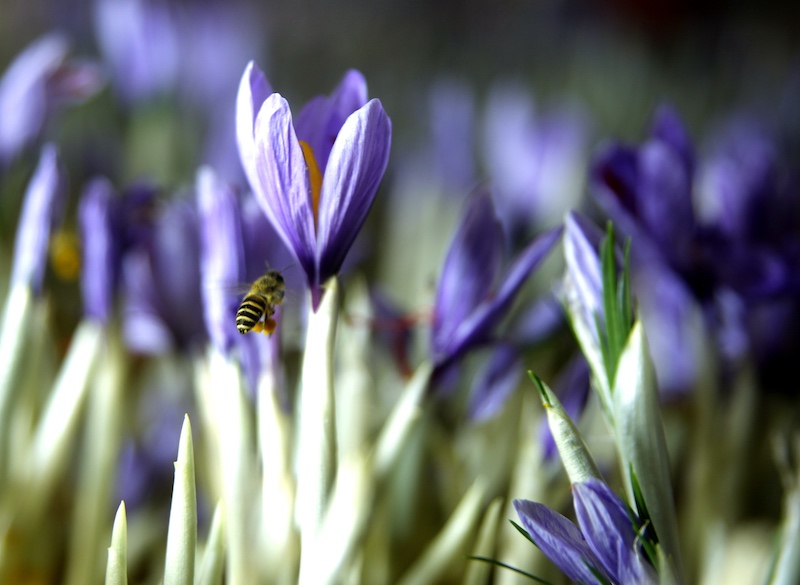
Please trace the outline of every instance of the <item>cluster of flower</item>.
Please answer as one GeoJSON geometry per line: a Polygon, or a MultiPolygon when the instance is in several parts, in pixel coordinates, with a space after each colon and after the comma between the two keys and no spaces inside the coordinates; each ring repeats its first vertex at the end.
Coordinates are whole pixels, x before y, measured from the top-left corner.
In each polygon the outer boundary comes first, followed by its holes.
{"type": "Polygon", "coordinates": [[[449,80],[431,91],[431,141],[424,149],[395,156],[385,202],[376,197],[389,167],[393,126],[380,99],[369,99],[363,74],[349,70],[330,95],[314,97],[295,115],[252,60],[236,85],[247,42],[225,54],[210,53],[202,32],[247,28],[247,15],[228,10],[166,13],[135,0],[99,0],[95,16],[105,63],[71,59],[65,38],[49,34],[21,52],[0,78],[0,192],[13,209],[25,180],[0,333],[0,582],[118,583],[136,581],[174,583],[496,583],[566,578],[584,584],[800,582],[800,481],[792,369],[800,354],[795,332],[800,316],[800,185],[776,138],[751,118],[728,123],[708,155],[699,160],[679,114],[665,105],[656,111],[649,136],[640,144],[605,143],[587,162],[588,116],[573,109],[539,115],[523,87],[498,85],[487,99],[483,164],[491,181],[475,187],[474,106],[466,88],[449,80]],[[62,140],[52,128],[67,106],[100,119],[127,118],[123,135],[62,140]],[[169,146],[195,142],[197,131],[178,111],[185,106],[206,116],[203,155],[190,157],[195,180],[183,190],[168,185],[187,181],[169,146]],[[151,160],[151,182],[92,176],[96,169],[136,177],[142,159],[151,160]],[[581,200],[585,184],[610,227],[600,231],[581,200]],[[84,181],[76,206],[69,205],[67,171],[84,181]],[[225,73],[203,81],[207,68],[192,69],[199,53],[225,73]],[[571,490],[577,524],[561,514],[571,490]],[[74,316],[65,297],[78,296],[83,306],[74,316]],[[775,458],[761,456],[767,439],[776,443],[775,458]],[[615,231],[628,238],[624,250],[615,243],[615,231]]]}

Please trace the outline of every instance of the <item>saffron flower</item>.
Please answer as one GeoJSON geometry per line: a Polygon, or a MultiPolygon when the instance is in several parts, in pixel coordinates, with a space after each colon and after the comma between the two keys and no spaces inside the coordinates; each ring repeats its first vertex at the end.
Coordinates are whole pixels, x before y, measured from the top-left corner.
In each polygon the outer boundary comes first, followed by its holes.
{"type": "Polygon", "coordinates": [[[272,93],[270,85],[263,73],[252,61],[246,68],[240,85],[237,103],[237,137],[243,168],[263,210],[306,274],[314,311],[318,308],[323,293],[322,285],[339,271],[347,253],[366,218],[387,165],[391,138],[391,123],[378,99],[366,100],[366,85],[362,76],[353,70],[347,74],[330,98],[320,96],[310,101],[293,122],[289,105],[280,94],[272,93]]]}
{"type": "Polygon", "coordinates": [[[657,583],[655,571],[641,553],[637,535],[639,527],[637,518],[605,483],[595,478],[573,484],[574,506],[578,522],[578,526],[562,515],[542,504],[524,500],[514,500],[513,504],[525,529],[537,547],[573,581],[587,585],[641,585],[657,583]]]}

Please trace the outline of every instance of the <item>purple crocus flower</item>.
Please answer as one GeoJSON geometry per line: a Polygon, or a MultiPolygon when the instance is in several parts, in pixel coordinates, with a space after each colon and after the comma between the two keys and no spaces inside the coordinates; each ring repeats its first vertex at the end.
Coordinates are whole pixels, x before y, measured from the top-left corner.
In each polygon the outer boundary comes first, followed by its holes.
{"type": "Polygon", "coordinates": [[[496,327],[509,308],[515,296],[529,275],[542,261],[560,238],[561,228],[549,230],[534,240],[520,252],[501,279],[505,241],[502,228],[495,215],[491,197],[487,190],[480,190],[469,199],[465,213],[447,254],[437,292],[433,316],[431,343],[433,361],[440,370],[452,364],[470,349],[489,342],[496,327]]]}
{"type": "Polygon", "coordinates": [[[83,246],[83,258],[81,278],[81,285],[85,315],[104,323],[108,322],[115,304],[121,278],[123,258],[130,251],[144,249],[151,245],[155,215],[155,190],[144,184],[135,184],[119,194],[107,179],[99,177],[88,182],[83,191],[78,211],[78,218],[83,246]]]}
{"type": "Polygon", "coordinates": [[[782,379],[768,372],[777,363],[794,363],[800,351],[794,341],[794,324],[799,323],[800,262],[796,202],[777,179],[775,150],[763,131],[738,120],[721,134],[710,158],[698,165],[687,133],[675,111],[662,107],[656,114],[650,136],[639,147],[613,143],[600,152],[592,168],[593,193],[621,230],[632,237],[632,282],[644,319],[662,392],[683,392],[693,383],[699,368],[694,350],[699,329],[695,314],[703,314],[705,325],[723,348],[751,346],[762,381],[782,379]],[[740,323],[732,323],[723,303],[731,304],[742,306],[740,323]],[[732,334],[735,339],[722,339],[732,334]]]}
{"type": "Polygon", "coordinates": [[[49,144],[43,147],[39,163],[29,183],[26,191],[16,236],[14,260],[11,279],[12,285],[20,285],[29,286],[36,295],[41,291],[45,271],[50,234],[54,226],[59,220],[64,207],[66,192],[66,175],[61,165],[57,147],[49,144]]]}
{"type": "Polygon", "coordinates": [[[107,322],[111,313],[118,274],[119,252],[119,242],[115,234],[115,194],[112,186],[107,180],[98,178],[93,180],[86,186],[80,204],[78,212],[83,244],[83,262],[81,282],[85,314],[102,322],[107,322]]]}
{"type": "Polygon", "coordinates": [[[62,103],[81,101],[95,94],[102,86],[102,77],[96,65],[87,62],[67,61],[69,50],[67,39],[57,34],[50,34],[40,38],[27,47],[10,65],[0,81],[0,166],[6,165],[24,148],[33,142],[41,133],[54,109],[62,103]]]}
{"type": "Polygon", "coordinates": [[[589,585],[601,585],[605,582],[615,585],[641,585],[658,582],[654,568],[643,558],[637,543],[638,519],[627,508],[622,500],[602,481],[591,479],[587,481],[573,484],[574,505],[578,522],[578,526],[560,514],[541,504],[525,500],[514,500],[513,504],[525,529],[538,548],[573,581],[589,585]]]}
{"type": "Polygon", "coordinates": [[[202,316],[203,312],[201,294],[198,222],[195,208],[188,201],[179,198],[165,203],[161,214],[154,222],[151,237],[139,247],[130,250],[123,259],[122,280],[125,291],[124,326],[123,331],[125,339],[131,349],[149,354],[178,349],[188,349],[195,346],[206,338],[202,316]]]}
{"type": "Polygon", "coordinates": [[[535,226],[550,226],[561,222],[565,212],[578,204],[582,191],[588,132],[586,116],[576,107],[566,107],[550,112],[538,112],[533,97],[527,89],[519,85],[507,82],[493,86],[487,102],[484,129],[485,159],[495,187],[498,213],[511,241],[517,242],[526,237],[535,226]]]}
{"type": "Polygon", "coordinates": [[[174,88],[178,72],[179,57],[178,46],[178,35],[174,16],[165,2],[138,0],[96,0],[94,18],[98,43],[111,72],[113,87],[125,102],[134,103],[164,94],[174,88]]]}
{"type": "Polygon", "coordinates": [[[233,186],[220,180],[210,168],[202,168],[198,174],[197,191],[200,221],[201,269],[204,316],[210,339],[219,352],[228,354],[237,349],[251,388],[255,388],[258,375],[270,360],[274,360],[278,340],[256,335],[243,336],[236,330],[235,317],[243,294],[231,294],[230,287],[239,283],[249,283],[266,271],[267,266],[286,258],[285,250],[274,231],[249,194],[240,197],[233,186]]]}
{"type": "Polygon", "coordinates": [[[321,96],[308,103],[293,122],[288,103],[280,94],[272,93],[267,79],[253,62],[246,69],[240,86],[237,105],[237,136],[243,167],[260,205],[288,248],[293,252],[306,275],[314,310],[319,306],[324,282],[338,272],[370,208],[388,161],[391,136],[391,123],[378,99],[366,102],[366,85],[362,76],[353,70],[347,74],[329,99],[321,96]]]}

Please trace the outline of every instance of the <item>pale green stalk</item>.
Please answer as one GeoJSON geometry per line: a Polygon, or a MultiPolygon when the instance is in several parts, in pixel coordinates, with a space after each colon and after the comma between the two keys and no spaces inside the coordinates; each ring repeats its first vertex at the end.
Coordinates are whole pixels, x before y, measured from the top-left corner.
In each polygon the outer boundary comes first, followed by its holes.
{"type": "Polygon", "coordinates": [[[262,541],[261,566],[263,573],[280,581],[285,574],[291,574],[293,581],[296,574],[296,564],[299,553],[295,544],[292,517],[295,490],[290,459],[292,427],[290,418],[281,408],[277,398],[274,371],[270,369],[261,376],[257,395],[259,447],[262,473],[261,482],[261,535],[262,541]]]}
{"type": "Polygon", "coordinates": [[[295,520],[299,526],[301,538],[301,552],[299,584],[304,585],[315,583],[310,578],[315,572],[314,567],[315,559],[308,554],[320,529],[336,469],[336,443],[335,410],[333,383],[334,347],[338,309],[338,284],[334,276],[325,285],[325,292],[317,312],[309,310],[306,340],[301,377],[297,473],[298,481],[295,508],[295,520]]]}
{"type": "Polygon", "coordinates": [[[20,366],[23,362],[24,351],[28,337],[28,323],[30,322],[33,304],[33,297],[30,287],[22,284],[17,284],[11,286],[5,305],[2,323],[0,327],[0,486],[5,484],[8,467],[8,437],[14,393],[20,378],[20,366]]]}
{"type": "MultiPolygon", "coordinates": [[[[521,404],[517,413],[519,421],[515,443],[517,447],[516,459],[512,472],[502,518],[507,519],[518,518],[511,500],[519,497],[536,501],[552,501],[552,494],[548,493],[548,475],[542,463],[543,458],[539,442],[531,440],[535,434],[541,411],[541,398],[532,392],[521,392],[521,404]]],[[[531,546],[509,523],[505,527],[500,529],[497,555],[493,558],[531,573],[540,574],[542,566],[552,566],[550,562],[539,549],[531,546]]],[[[530,580],[512,571],[495,568],[494,573],[494,580],[497,585],[530,585],[530,580]]]]}
{"type": "Polygon", "coordinates": [[[421,419],[423,412],[423,402],[433,370],[431,362],[423,362],[417,369],[413,377],[409,381],[400,398],[382,427],[376,442],[373,467],[376,477],[383,481],[405,447],[411,433],[421,419]]]}
{"type": "MultiPolygon", "coordinates": [[[[503,500],[500,496],[491,502],[486,511],[480,526],[476,543],[470,555],[475,557],[492,558],[495,553],[500,516],[503,506],[503,500]]],[[[467,564],[464,585],[483,585],[489,582],[492,566],[485,562],[472,560],[467,564]]]]}
{"type": "Polygon", "coordinates": [[[223,580],[225,561],[225,538],[224,521],[221,503],[218,503],[214,512],[201,564],[199,573],[194,585],[221,585],[223,580]]]}
{"type": "Polygon", "coordinates": [[[777,555],[769,578],[768,585],[795,585],[800,582],[800,462],[800,437],[795,437],[793,446],[794,467],[789,463],[791,459],[788,454],[788,448],[780,449],[781,445],[778,445],[778,466],[781,473],[785,491],[783,517],[779,535],[777,555]]]}
{"type": "Polygon", "coordinates": [[[108,550],[105,583],[107,585],[127,585],[127,525],[125,504],[123,500],[119,506],[114,520],[111,538],[111,544],[108,550]]]}
{"type": "Polygon", "coordinates": [[[37,424],[30,449],[25,480],[25,492],[22,501],[25,516],[35,516],[47,508],[46,502],[67,464],[77,430],[83,402],[87,392],[88,386],[103,340],[103,328],[96,322],[84,320],[77,328],[42,416],[37,424]]]}
{"type": "Polygon", "coordinates": [[[542,397],[542,401],[546,411],[550,429],[569,479],[572,484],[594,479],[604,480],[580,433],[563,407],[557,397],[547,385],[537,378],[535,379],[542,397]]]}
{"type": "Polygon", "coordinates": [[[328,504],[323,523],[316,537],[311,542],[311,549],[303,549],[303,554],[313,559],[313,563],[309,563],[304,576],[307,582],[319,585],[327,585],[340,582],[339,575],[356,546],[362,539],[372,506],[374,485],[372,481],[369,457],[363,454],[355,454],[340,462],[334,486],[328,504]]]}
{"type": "Polygon", "coordinates": [[[124,354],[116,331],[106,329],[106,347],[90,386],[87,408],[87,417],[82,455],[79,461],[80,467],[69,547],[68,568],[65,582],[69,585],[80,585],[97,582],[102,572],[100,551],[107,536],[108,515],[106,507],[97,504],[111,499],[112,483],[119,449],[123,383],[125,373],[124,354]]]}
{"type": "Polygon", "coordinates": [[[669,460],[654,373],[641,321],[634,324],[620,359],[615,380],[612,415],[622,474],[629,503],[634,504],[634,493],[631,472],[635,473],[651,520],[665,554],[673,565],[673,573],[678,583],[682,583],[680,556],[677,533],[677,523],[670,475],[669,460]]]}
{"type": "Polygon", "coordinates": [[[220,466],[222,498],[227,537],[226,582],[249,585],[257,582],[257,544],[258,534],[257,523],[261,516],[257,494],[257,470],[252,423],[252,408],[246,396],[238,364],[211,348],[209,354],[210,388],[214,418],[217,426],[218,452],[220,466]]]}
{"type": "Polygon", "coordinates": [[[356,456],[358,452],[364,449],[370,429],[370,416],[375,410],[374,392],[375,384],[369,363],[373,340],[371,328],[368,324],[372,317],[372,311],[367,284],[361,279],[355,279],[348,288],[346,312],[356,322],[352,325],[338,328],[339,360],[336,383],[337,390],[335,406],[336,410],[337,454],[339,462],[349,457],[356,456]]]}
{"type": "Polygon", "coordinates": [[[450,571],[463,566],[473,535],[475,527],[479,520],[486,489],[480,480],[476,480],[463,497],[443,528],[429,544],[414,564],[406,571],[398,582],[398,585],[426,585],[440,583],[447,580],[450,571]]]}
{"type": "Polygon", "coordinates": [[[167,538],[164,580],[164,585],[193,585],[197,534],[197,511],[194,456],[191,428],[188,416],[186,414],[180,437],[177,461],[175,463],[175,475],[167,538]]]}

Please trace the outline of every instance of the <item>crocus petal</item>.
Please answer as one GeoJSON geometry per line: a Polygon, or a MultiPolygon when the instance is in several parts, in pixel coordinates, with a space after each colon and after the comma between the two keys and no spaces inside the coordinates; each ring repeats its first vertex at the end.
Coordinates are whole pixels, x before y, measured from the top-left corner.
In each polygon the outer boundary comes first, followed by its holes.
{"type": "MultiPolygon", "coordinates": [[[[603,237],[602,232],[588,220],[578,213],[570,212],[565,219],[564,253],[567,271],[574,285],[585,321],[590,324],[594,324],[596,317],[602,326],[605,322],[603,311],[601,265],[598,251],[603,237]]],[[[596,326],[590,329],[596,333],[596,326]]]]}
{"type": "Polygon", "coordinates": [[[448,252],[442,272],[435,302],[432,331],[432,345],[434,353],[443,359],[453,352],[454,344],[458,342],[454,337],[457,330],[480,302],[486,298],[497,279],[502,265],[504,240],[502,228],[495,215],[491,197],[487,190],[481,190],[470,198],[467,208],[448,252]]]}
{"type": "Polygon", "coordinates": [[[255,137],[257,152],[257,182],[254,188],[258,201],[284,242],[294,253],[306,274],[309,285],[313,288],[319,283],[315,263],[316,249],[316,240],[307,164],[292,124],[292,116],[286,100],[278,94],[272,94],[264,103],[256,120],[255,137]]]}
{"type": "Polygon", "coordinates": [[[295,122],[295,128],[299,139],[306,141],[312,148],[321,171],[325,169],[334,143],[344,123],[349,116],[367,103],[367,87],[365,79],[361,73],[355,70],[350,70],[345,75],[330,97],[318,96],[309,101],[303,108],[298,115],[295,122]]]}
{"type": "Polygon", "coordinates": [[[683,252],[684,244],[693,233],[695,223],[692,205],[691,176],[685,163],[675,151],[659,141],[649,141],[639,151],[639,185],[638,196],[639,218],[654,239],[675,253],[683,252]]]}
{"type": "Polygon", "coordinates": [[[54,33],[38,39],[15,59],[0,80],[0,163],[6,163],[39,134],[45,122],[49,106],[48,82],[51,75],[60,67],[67,55],[68,44],[65,38],[54,33]]]}
{"type": "Polygon", "coordinates": [[[114,231],[114,214],[113,205],[114,191],[110,183],[105,178],[98,178],[89,183],[83,193],[78,212],[83,246],[83,255],[81,283],[85,314],[106,323],[112,307],[119,250],[114,231]]]}
{"type": "Polygon", "coordinates": [[[263,103],[272,92],[271,86],[263,73],[252,60],[247,66],[242,77],[237,95],[236,114],[236,133],[238,146],[241,159],[246,175],[253,189],[258,186],[258,176],[255,163],[256,149],[254,136],[256,119],[263,103]]]}
{"type": "Polygon", "coordinates": [[[348,251],[366,218],[387,165],[391,140],[391,123],[379,100],[373,99],[346,120],[335,142],[325,171],[320,198],[317,260],[319,285],[338,272],[348,251]]]}
{"type": "Polygon", "coordinates": [[[596,559],[579,529],[570,521],[562,515],[541,504],[525,500],[514,500],[513,505],[524,527],[540,550],[573,581],[587,585],[602,585],[591,570],[590,566],[599,569],[596,559]]]}
{"type": "Polygon", "coordinates": [[[63,198],[66,193],[65,175],[61,167],[57,147],[47,144],[42,150],[40,161],[27,187],[15,242],[15,252],[12,276],[12,283],[28,285],[38,294],[41,288],[44,274],[50,235],[53,225],[57,222],[63,208],[63,198]]]}
{"type": "Polygon", "coordinates": [[[662,105],[655,111],[651,132],[652,138],[667,145],[680,159],[689,176],[694,172],[695,159],[691,139],[677,111],[671,105],[662,105]]]}
{"type": "Polygon", "coordinates": [[[161,354],[174,349],[175,345],[171,332],[161,317],[163,310],[159,301],[157,289],[146,251],[139,249],[125,256],[122,267],[123,283],[125,294],[125,306],[123,312],[123,337],[128,348],[135,352],[154,355],[161,354]]]}
{"type": "Polygon", "coordinates": [[[509,309],[517,293],[533,270],[543,261],[562,235],[561,227],[550,230],[539,236],[519,254],[504,277],[496,294],[482,301],[462,322],[458,323],[448,343],[444,359],[453,359],[468,348],[488,341],[495,326],[509,309]]]}
{"type": "Polygon", "coordinates": [[[474,384],[468,410],[470,419],[474,422],[480,422],[488,420],[500,412],[508,399],[516,388],[522,373],[522,365],[519,353],[512,345],[502,344],[493,351],[489,361],[474,384]]]}
{"type": "Polygon", "coordinates": [[[237,299],[225,291],[225,287],[241,281],[243,261],[242,242],[237,198],[231,187],[222,183],[210,168],[206,167],[200,170],[197,177],[197,191],[200,225],[202,295],[205,323],[212,342],[222,352],[229,352],[238,333],[233,325],[237,299]]]}
{"type": "Polygon", "coordinates": [[[603,481],[591,479],[573,485],[574,502],[577,518],[587,542],[604,571],[617,583],[622,583],[621,575],[625,573],[630,577],[632,573],[637,573],[637,579],[626,583],[640,583],[645,584],[649,582],[634,545],[636,534],[624,503],[603,481]]]}

